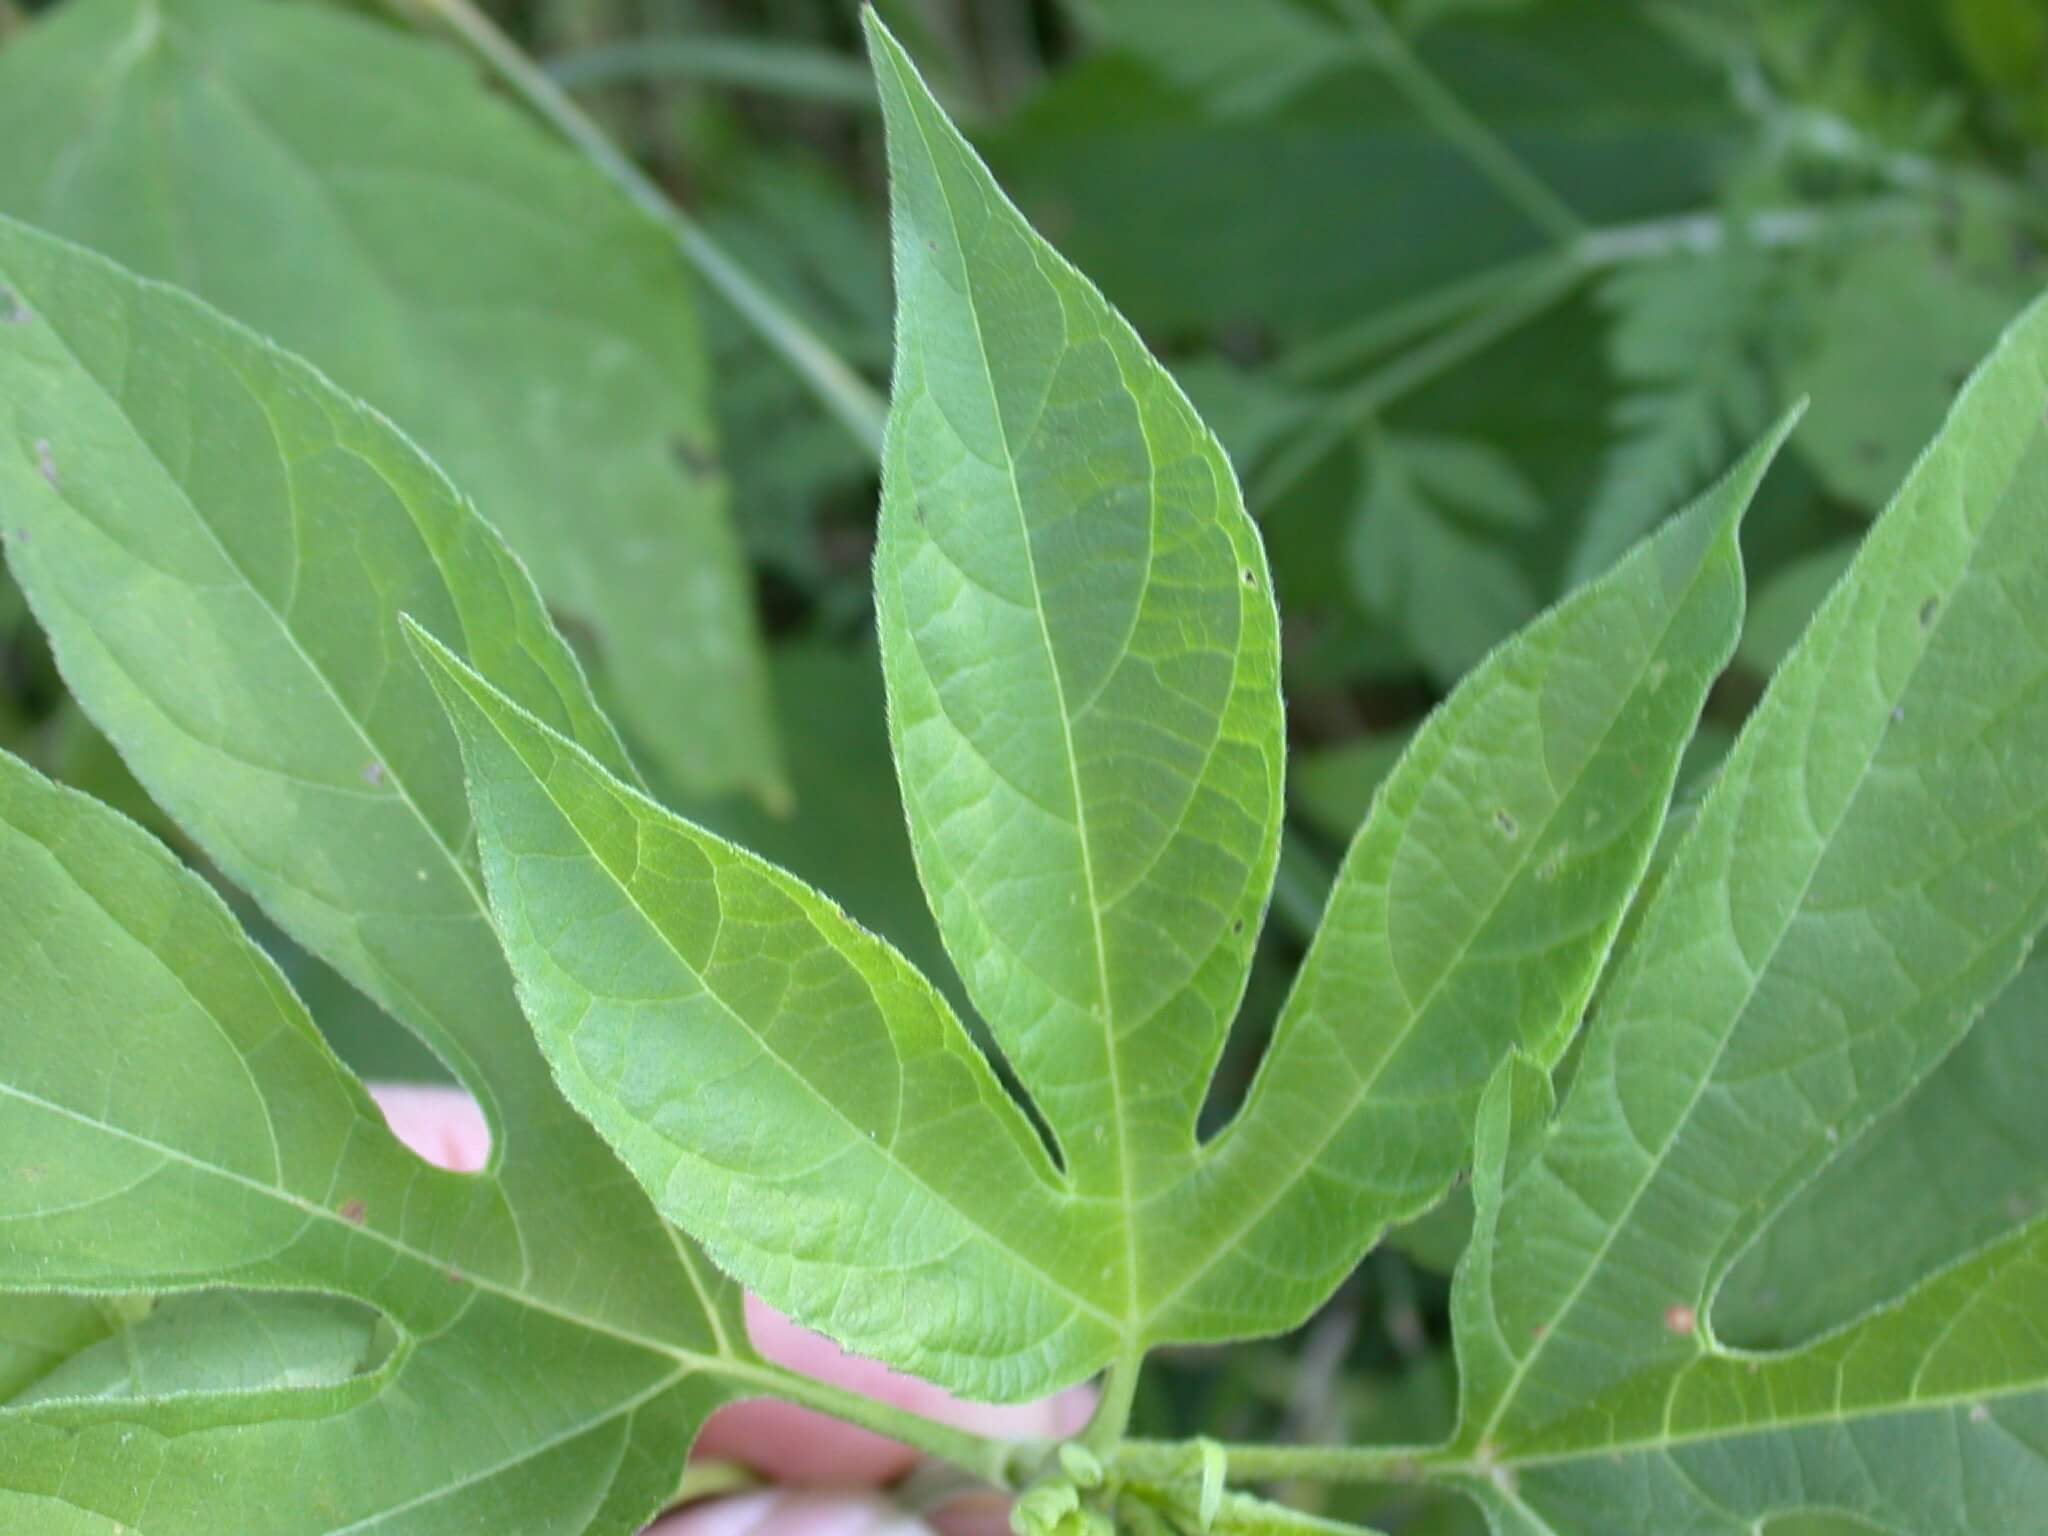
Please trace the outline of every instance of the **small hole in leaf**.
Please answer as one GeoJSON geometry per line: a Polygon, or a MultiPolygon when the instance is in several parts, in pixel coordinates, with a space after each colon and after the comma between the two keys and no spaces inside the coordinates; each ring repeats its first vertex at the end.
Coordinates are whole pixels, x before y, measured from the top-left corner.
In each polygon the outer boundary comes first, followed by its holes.
{"type": "Polygon", "coordinates": [[[1242,578],[1245,584],[1249,587],[1256,587],[1256,579],[1253,571],[1249,568],[1245,568],[1242,572],[1242,578]]]}

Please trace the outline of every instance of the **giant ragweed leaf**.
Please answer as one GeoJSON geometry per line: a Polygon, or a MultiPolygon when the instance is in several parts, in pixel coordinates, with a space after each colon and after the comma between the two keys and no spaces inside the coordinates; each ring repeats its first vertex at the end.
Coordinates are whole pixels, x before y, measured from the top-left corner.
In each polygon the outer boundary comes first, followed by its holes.
{"type": "Polygon", "coordinates": [[[567,1098],[596,1124],[673,1219],[702,1236],[717,1259],[776,1303],[867,1353],[904,1361],[990,1397],[1022,1397],[1096,1362],[1115,1342],[1116,1319],[1099,1299],[1108,1223],[1078,1230],[1044,1147],[938,993],[898,954],[793,877],[664,811],[498,693],[421,632],[420,645],[462,741],[497,926],[517,975],[525,1008],[567,1098]]]}
{"type": "Polygon", "coordinates": [[[101,250],[141,273],[179,283],[310,360],[417,438],[457,479],[532,568],[547,599],[597,639],[604,686],[630,729],[687,788],[777,787],[779,771],[747,580],[728,517],[709,411],[704,353],[685,276],[667,242],[575,156],[488,93],[469,66],[443,50],[330,6],[245,0],[73,0],[0,54],[0,209],[101,250]]]}
{"type": "MultiPolygon", "coordinates": [[[[1195,1116],[1242,989],[1277,850],[1282,770],[1277,624],[1264,555],[1222,449],[1124,320],[1027,225],[926,91],[903,52],[876,26],[873,45],[890,145],[899,346],[885,458],[876,597],[899,772],[921,873],[944,937],[971,996],[1044,1114],[1077,1191],[1100,1202],[1103,1222],[1134,1233],[1138,1205],[1193,1158],[1195,1116]]],[[[1108,1289],[1127,1318],[1146,1288],[1142,1255],[1127,1243],[1108,1289]]]]}
{"type": "Polygon", "coordinates": [[[359,1298],[393,1327],[389,1344],[334,1304],[309,1295],[227,1330],[202,1357],[164,1358],[164,1330],[177,1319],[187,1345],[220,1301],[182,1301],[127,1343],[119,1373],[88,1350],[0,1410],[0,1513],[9,1529],[191,1533],[393,1529],[628,1532],[673,1489],[682,1446],[723,1390],[702,1369],[719,1351],[718,1322],[689,1300],[671,1302],[666,1318],[606,1307],[535,1265],[529,1226],[500,1178],[456,1176],[425,1167],[389,1135],[375,1106],[329,1052],[279,975],[210,890],[131,823],[0,753],[0,985],[9,1001],[0,1066],[0,1141],[11,1150],[0,1184],[0,1290],[56,1286],[103,1292],[226,1284],[298,1288],[359,1298]],[[249,1359],[275,1366],[288,1353],[301,1370],[250,1374],[249,1359]]]}
{"type": "MultiPolygon", "coordinates": [[[[660,1500],[705,1393],[678,1372],[734,1337],[733,1291],[683,1246],[548,1079],[487,918],[454,735],[399,637],[401,607],[621,774],[631,771],[525,573],[487,526],[390,426],[300,364],[185,296],[134,278],[79,249],[0,220],[0,281],[15,321],[0,329],[0,518],[11,568],[47,630],[68,685],[163,806],[278,923],[424,1037],[484,1103],[494,1134],[493,1172],[485,1182],[431,1179],[387,1143],[361,1095],[305,1035],[303,1011],[221,915],[133,829],[12,769],[8,978],[0,1055],[0,1192],[11,1221],[0,1288],[136,1291],[221,1283],[313,1287],[361,1297],[413,1332],[419,1364],[347,1385],[389,1428],[361,1435],[347,1418],[251,1430],[232,1455],[272,1469],[264,1482],[368,1511],[386,1492],[421,1504],[420,1529],[454,1529],[478,1510],[515,1507],[559,1462],[580,1470],[536,1509],[578,1508],[601,1529],[625,1531],[660,1500]],[[463,1446],[419,1427],[519,1359],[522,1384],[463,1446]],[[572,1445],[607,1445],[620,1472],[614,1497],[572,1445]]],[[[183,1428],[222,1411],[140,1403],[90,1445],[109,1467],[127,1436],[150,1431],[158,1502],[118,1516],[146,1532],[219,1528],[205,1496],[222,1445],[183,1428]]],[[[50,1493],[52,1447],[67,1437],[50,1408],[3,1421],[4,1486],[50,1493]]],[[[113,1510],[148,1482],[104,1471],[75,1485],[113,1510]]],[[[252,1506],[240,1530],[281,1529],[252,1506]]]]}
{"type": "Polygon", "coordinates": [[[1165,1204],[1151,1236],[1173,1250],[1180,1277],[1154,1304],[1160,1336],[1213,1338],[1280,1329],[1306,1317],[1389,1222],[1415,1215],[1442,1196],[1466,1158],[1477,1100],[1495,1066],[1516,1047],[1553,1061],[1574,1030],[1632,891],[1643,876],[1704,693],[1735,645],[1743,609],[1738,520],[1791,421],[1787,419],[1697,506],[1599,582],[1571,598],[1490,657],[1433,717],[1383,786],[1348,856],[1243,1113],[1206,1149],[1202,1169],[1165,1204]]]}
{"type": "Polygon", "coordinates": [[[2022,1528],[2048,1492],[2038,1427],[2048,1406],[2048,1225],[2038,1221],[1926,1282],[1902,1302],[1788,1356],[1752,1357],[1718,1342],[1712,1309],[1725,1275],[1780,1208],[1943,1058],[2012,976],[2048,911],[2048,538],[2048,428],[2041,409],[2048,308],[2036,306],[1986,363],[1751,719],[1680,847],[1601,1004],[1566,1105],[1517,1167],[1503,1162],[1505,1109],[1482,1134],[1475,1234],[1453,1298],[1465,1392],[1456,1454],[1502,1530],[1747,1532],[1777,1518],[1810,1513],[1917,1531],[1987,1533],[2022,1528]]]}

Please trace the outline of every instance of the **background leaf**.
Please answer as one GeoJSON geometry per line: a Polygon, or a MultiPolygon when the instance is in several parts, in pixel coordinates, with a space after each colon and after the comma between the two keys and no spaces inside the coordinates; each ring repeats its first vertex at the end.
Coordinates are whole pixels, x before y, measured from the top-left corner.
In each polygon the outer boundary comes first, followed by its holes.
{"type": "Polygon", "coordinates": [[[694,788],[780,792],[780,774],[748,584],[730,525],[708,400],[704,350],[681,264],[663,236],[568,150],[494,98],[456,56],[331,6],[239,0],[73,0],[0,55],[0,209],[102,250],[140,272],[177,282],[301,354],[397,422],[452,472],[533,569],[544,593],[597,642],[607,692],[670,773],[694,788]]]}

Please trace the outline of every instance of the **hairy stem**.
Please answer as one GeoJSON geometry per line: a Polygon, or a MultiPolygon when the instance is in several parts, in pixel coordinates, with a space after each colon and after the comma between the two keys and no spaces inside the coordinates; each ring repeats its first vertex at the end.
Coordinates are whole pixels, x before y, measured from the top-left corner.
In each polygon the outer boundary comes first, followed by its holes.
{"type": "Polygon", "coordinates": [[[682,254],[809,386],[829,412],[869,453],[879,456],[886,406],[878,393],[775,296],[757,282],[582,112],[564,91],[468,0],[385,0],[410,19],[435,22],[458,38],[507,88],[579,150],[609,180],[669,234],[682,254]]]}
{"type": "Polygon", "coordinates": [[[1142,1371],[1143,1351],[1134,1349],[1114,1361],[1103,1376],[1096,1408],[1081,1436],[1082,1443],[1099,1454],[1106,1456],[1121,1443],[1128,1426],[1138,1381],[1142,1371]]]}
{"type": "Polygon", "coordinates": [[[803,1406],[903,1443],[931,1457],[945,1461],[985,1483],[1005,1490],[1017,1485],[1024,1471],[1045,1461],[1045,1449],[1030,1442],[1011,1442],[990,1439],[769,1363],[730,1361],[721,1364],[721,1374],[758,1392],[803,1406]]]}

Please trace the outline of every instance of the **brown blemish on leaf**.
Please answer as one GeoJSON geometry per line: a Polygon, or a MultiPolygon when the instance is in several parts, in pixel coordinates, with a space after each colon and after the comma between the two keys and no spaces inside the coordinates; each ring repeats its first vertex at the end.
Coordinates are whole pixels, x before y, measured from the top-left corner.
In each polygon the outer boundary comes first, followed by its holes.
{"type": "Polygon", "coordinates": [[[1675,1303],[1665,1309],[1663,1316],[1664,1326],[1675,1335],[1690,1336],[1696,1332],[1698,1319],[1697,1312],[1693,1306],[1682,1303],[1675,1303]]]}
{"type": "Polygon", "coordinates": [[[366,1218],[367,1210],[365,1202],[359,1198],[345,1201],[337,1210],[342,1219],[354,1225],[361,1225],[366,1218]]]}

